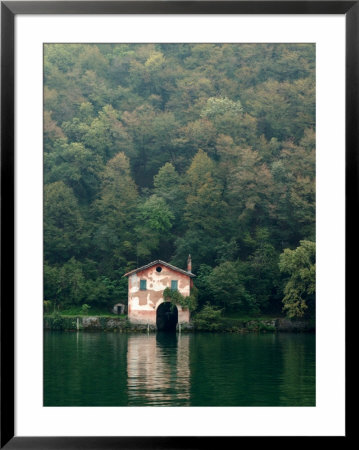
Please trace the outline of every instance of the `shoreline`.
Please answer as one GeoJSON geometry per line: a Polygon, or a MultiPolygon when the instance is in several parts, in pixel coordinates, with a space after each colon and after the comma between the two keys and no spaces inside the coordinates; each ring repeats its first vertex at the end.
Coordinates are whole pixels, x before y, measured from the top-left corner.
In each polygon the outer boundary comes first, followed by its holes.
{"type": "MultiPolygon", "coordinates": [[[[155,325],[149,324],[134,324],[129,322],[127,318],[92,316],[84,316],[72,317],[58,315],[60,316],[44,316],[43,321],[43,326],[44,330],[62,331],[97,331],[108,332],[131,333],[152,333],[157,331],[155,325]]],[[[267,332],[315,332],[315,325],[307,320],[293,320],[286,318],[239,320],[222,318],[217,329],[213,330],[200,329],[196,328],[193,322],[180,324],[180,332],[234,333],[267,332]]],[[[179,330],[179,326],[177,323],[177,333],[179,330]]]]}

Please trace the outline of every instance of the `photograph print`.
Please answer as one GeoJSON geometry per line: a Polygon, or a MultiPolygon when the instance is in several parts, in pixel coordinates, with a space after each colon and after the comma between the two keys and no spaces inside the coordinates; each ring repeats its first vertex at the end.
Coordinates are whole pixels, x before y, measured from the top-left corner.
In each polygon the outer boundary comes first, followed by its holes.
{"type": "Polygon", "coordinates": [[[44,406],[208,406],[315,406],[315,354],[316,228],[315,181],[316,45],[308,43],[219,43],[71,44],[45,43],[43,49],[44,298],[43,303],[44,344],[44,406]]]}

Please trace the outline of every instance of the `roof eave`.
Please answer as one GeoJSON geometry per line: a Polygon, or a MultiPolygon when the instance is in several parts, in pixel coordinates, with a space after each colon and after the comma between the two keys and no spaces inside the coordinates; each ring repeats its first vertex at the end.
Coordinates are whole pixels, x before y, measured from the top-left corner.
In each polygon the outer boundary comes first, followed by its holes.
{"type": "Polygon", "coordinates": [[[184,270],[165,262],[161,260],[156,260],[152,262],[139,268],[133,270],[123,275],[123,277],[129,276],[141,271],[145,270],[157,264],[161,264],[175,271],[179,272],[192,278],[193,277],[197,276],[192,273],[184,270]]]}

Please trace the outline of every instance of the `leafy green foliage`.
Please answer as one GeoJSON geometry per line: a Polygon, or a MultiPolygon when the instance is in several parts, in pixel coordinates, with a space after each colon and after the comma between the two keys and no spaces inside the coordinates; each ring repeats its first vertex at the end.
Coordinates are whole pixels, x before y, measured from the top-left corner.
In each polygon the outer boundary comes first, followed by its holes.
{"type": "Polygon", "coordinates": [[[146,222],[149,227],[153,230],[157,232],[164,233],[168,233],[172,226],[172,222],[174,218],[173,214],[163,199],[153,195],[142,205],[140,206],[139,211],[140,220],[146,222]]]}
{"type": "Polygon", "coordinates": [[[229,114],[235,116],[243,112],[243,108],[239,100],[235,102],[227,98],[212,97],[207,100],[206,105],[201,114],[201,117],[206,117],[212,119],[222,115],[229,114]]]}
{"type": "Polygon", "coordinates": [[[64,329],[64,320],[60,313],[57,311],[55,311],[52,316],[51,318],[52,320],[52,329],[56,330],[60,330],[59,331],[64,329]]]}
{"type": "Polygon", "coordinates": [[[315,243],[310,241],[303,240],[295,250],[285,249],[280,256],[280,261],[279,266],[281,271],[289,275],[290,277],[285,286],[284,291],[285,295],[283,299],[284,308],[289,318],[302,317],[307,314],[314,315],[315,279],[316,268],[315,263],[315,243]]]}
{"type": "Polygon", "coordinates": [[[194,324],[196,329],[200,331],[220,331],[222,324],[221,317],[222,311],[216,307],[209,304],[206,304],[201,311],[197,313],[193,319],[194,324]]]}
{"type": "MultiPolygon", "coordinates": [[[[288,275],[299,277],[293,284],[298,287],[301,267],[279,270],[279,256],[283,250],[297,248],[301,240],[315,240],[315,46],[311,44],[45,44],[44,53],[44,296],[57,308],[79,308],[83,304],[109,311],[114,304],[127,299],[127,280],[121,276],[128,271],[156,259],[162,259],[184,268],[189,252],[193,257],[193,272],[197,275],[198,307],[203,308],[206,303],[223,308],[226,313],[264,313],[281,311],[283,295],[289,301],[288,275]]],[[[296,302],[285,310],[296,315],[312,309],[314,294],[297,292],[296,302]]]]}
{"type": "Polygon", "coordinates": [[[170,288],[165,288],[164,293],[163,291],[163,296],[166,301],[170,301],[174,304],[181,305],[184,309],[188,309],[189,311],[193,311],[196,309],[197,305],[198,290],[193,286],[191,289],[191,294],[188,296],[184,296],[177,290],[173,290],[170,288]]]}
{"type": "Polygon", "coordinates": [[[44,307],[44,311],[45,313],[49,313],[52,307],[52,302],[49,300],[44,300],[43,303],[44,307]]]}
{"type": "Polygon", "coordinates": [[[45,258],[52,263],[63,263],[67,260],[78,255],[82,243],[84,222],[82,216],[77,200],[71,188],[65,185],[64,181],[57,181],[57,182],[45,185],[44,192],[44,211],[45,209],[44,222],[45,258]]]}
{"type": "Polygon", "coordinates": [[[227,310],[236,310],[256,312],[258,308],[254,296],[250,293],[246,287],[248,283],[248,277],[246,269],[246,265],[242,263],[239,260],[235,262],[228,261],[216,266],[207,278],[207,282],[213,298],[214,302],[218,305],[227,310]]]}
{"type": "Polygon", "coordinates": [[[84,314],[88,314],[89,310],[92,307],[90,306],[89,305],[85,303],[85,305],[84,303],[81,307],[81,312],[84,314]]]}

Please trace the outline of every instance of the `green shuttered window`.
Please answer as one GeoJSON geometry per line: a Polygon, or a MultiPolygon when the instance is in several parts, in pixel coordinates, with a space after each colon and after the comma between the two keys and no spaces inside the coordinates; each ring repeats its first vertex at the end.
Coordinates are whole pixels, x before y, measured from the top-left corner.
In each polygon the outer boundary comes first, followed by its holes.
{"type": "Polygon", "coordinates": [[[171,290],[178,290],[178,281],[176,280],[172,280],[171,283],[171,290]]]}
{"type": "Polygon", "coordinates": [[[140,280],[140,290],[145,290],[147,289],[146,285],[146,281],[148,280],[140,280]]]}

